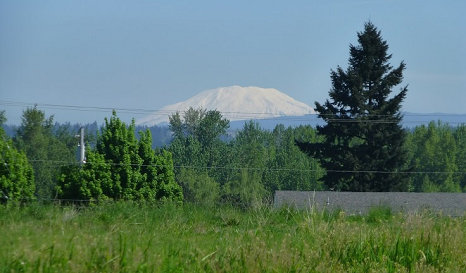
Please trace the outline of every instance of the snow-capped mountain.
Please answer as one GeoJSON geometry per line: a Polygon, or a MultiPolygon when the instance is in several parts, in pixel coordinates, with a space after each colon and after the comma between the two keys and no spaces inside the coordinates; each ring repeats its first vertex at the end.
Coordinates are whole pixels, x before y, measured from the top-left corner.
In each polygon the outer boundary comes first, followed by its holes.
{"type": "Polygon", "coordinates": [[[302,116],[308,114],[315,114],[314,109],[306,104],[298,101],[283,93],[275,89],[270,88],[232,86],[230,87],[222,87],[204,91],[185,101],[166,106],[155,112],[143,118],[137,120],[136,124],[151,126],[157,124],[165,123],[169,121],[168,116],[178,111],[183,112],[191,107],[195,109],[201,108],[209,110],[217,110],[221,112],[223,116],[231,121],[239,120],[260,119],[288,116],[302,116]]]}

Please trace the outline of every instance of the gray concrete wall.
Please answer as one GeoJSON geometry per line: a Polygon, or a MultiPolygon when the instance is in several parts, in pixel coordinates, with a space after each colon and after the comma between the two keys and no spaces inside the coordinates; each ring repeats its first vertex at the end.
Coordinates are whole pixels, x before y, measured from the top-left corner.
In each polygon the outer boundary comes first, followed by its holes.
{"type": "Polygon", "coordinates": [[[424,193],[402,192],[359,192],[307,191],[276,191],[274,198],[274,206],[277,208],[284,206],[294,207],[300,209],[315,209],[319,210],[326,209],[332,210],[341,209],[350,214],[364,214],[368,212],[369,208],[382,205],[391,207],[393,211],[414,212],[420,212],[427,209],[436,212],[440,212],[444,215],[459,216],[465,215],[466,209],[466,193],[424,193]]]}

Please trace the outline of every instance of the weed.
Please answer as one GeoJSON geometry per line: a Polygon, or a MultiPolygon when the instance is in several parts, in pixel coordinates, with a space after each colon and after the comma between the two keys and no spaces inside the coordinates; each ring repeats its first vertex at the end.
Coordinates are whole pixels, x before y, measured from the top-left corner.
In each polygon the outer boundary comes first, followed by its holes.
{"type": "Polygon", "coordinates": [[[313,207],[303,211],[290,208],[273,209],[268,202],[259,202],[247,209],[224,205],[219,206],[158,204],[143,204],[131,202],[117,202],[79,208],[42,205],[11,206],[0,209],[0,233],[7,236],[0,236],[0,266],[4,272],[380,272],[424,272],[445,271],[460,272],[466,265],[466,220],[462,218],[452,218],[429,214],[395,214],[387,207],[373,207],[367,215],[348,216],[342,211],[320,211],[313,207]]]}

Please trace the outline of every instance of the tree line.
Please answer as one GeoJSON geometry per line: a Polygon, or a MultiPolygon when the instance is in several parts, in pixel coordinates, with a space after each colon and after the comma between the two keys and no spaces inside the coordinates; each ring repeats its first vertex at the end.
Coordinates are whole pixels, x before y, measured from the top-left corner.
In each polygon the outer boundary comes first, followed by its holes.
{"type": "MultiPolygon", "coordinates": [[[[53,116],[47,118],[44,112],[35,107],[24,110],[21,123],[12,139],[8,138],[2,128],[0,179],[1,194],[13,198],[63,199],[74,200],[138,200],[157,201],[161,200],[199,202],[223,202],[249,204],[255,200],[271,197],[275,190],[393,191],[441,192],[466,192],[466,124],[452,127],[445,123],[435,122],[408,130],[400,125],[402,120],[401,108],[408,91],[407,86],[401,86],[398,93],[392,90],[401,85],[406,66],[404,61],[394,68],[389,62],[392,56],[388,51],[388,43],[382,39],[381,32],[369,21],[358,35],[358,45],[351,45],[347,69],[339,67],[331,73],[332,88],[325,103],[316,102],[315,108],[325,125],[314,127],[309,126],[287,127],[278,124],[273,130],[265,130],[255,121],[246,121],[242,129],[234,132],[228,131],[229,123],[218,110],[192,109],[172,114],[169,118],[170,135],[158,134],[164,145],[154,150],[152,132],[161,132],[150,128],[136,132],[136,123],[126,124],[119,119],[115,111],[100,129],[88,130],[86,164],[76,164],[76,146],[75,131],[68,126],[53,125],[53,116]]],[[[1,111],[0,122],[5,123],[5,114],[1,111]]]]}
{"type": "MultiPolygon", "coordinates": [[[[36,108],[24,110],[22,123],[17,129],[17,134],[10,139],[1,128],[0,154],[2,161],[0,165],[0,189],[8,198],[91,200],[123,199],[128,200],[171,200],[195,202],[230,202],[248,204],[259,198],[271,197],[275,190],[334,190],[334,184],[325,183],[324,177],[328,172],[316,158],[307,156],[294,142],[322,143],[323,138],[314,127],[308,126],[289,127],[279,124],[272,130],[262,129],[256,121],[246,121],[242,129],[234,132],[228,131],[229,122],[217,111],[208,111],[204,109],[190,109],[182,113],[176,113],[170,117],[170,129],[173,133],[171,142],[164,147],[152,149],[153,142],[150,130],[141,133],[137,139],[133,123],[128,125],[120,121],[115,112],[95,134],[87,133],[86,163],[80,166],[77,159],[78,141],[75,135],[78,131],[69,129],[69,125],[51,126],[54,117],[46,117],[44,112],[36,108]],[[98,143],[92,147],[88,145],[90,141],[98,143]]],[[[451,127],[445,123],[432,121],[428,124],[405,130],[407,158],[404,164],[411,169],[407,174],[406,191],[427,192],[466,192],[466,124],[451,127]]],[[[352,173],[352,169],[341,169],[352,173]]]]}

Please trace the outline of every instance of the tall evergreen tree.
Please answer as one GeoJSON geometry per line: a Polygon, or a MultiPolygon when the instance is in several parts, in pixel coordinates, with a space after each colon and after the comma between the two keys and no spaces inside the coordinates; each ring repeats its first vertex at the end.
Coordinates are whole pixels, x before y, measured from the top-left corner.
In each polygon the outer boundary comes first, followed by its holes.
{"type": "Polygon", "coordinates": [[[402,127],[401,103],[405,98],[408,90],[406,86],[401,88],[400,93],[392,94],[393,88],[402,83],[405,62],[401,62],[399,66],[394,68],[388,63],[393,55],[387,53],[389,47],[386,41],[382,39],[381,33],[371,22],[365,23],[364,32],[358,32],[358,45],[350,45],[350,55],[348,67],[345,72],[340,66],[335,71],[331,71],[332,88],[329,92],[330,99],[323,104],[316,102],[316,110],[321,118],[327,123],[323,126],[317,126],[318,133],[325,138],[323,142],[315,144],[296,141],[301,150],[312,156],[316,156],[327,172],[323,179],[324,183],[330,188],[343,191],[403,191],[408,189],[405,164],[407,155],[405,144],[406,133],[402,127]]]}

